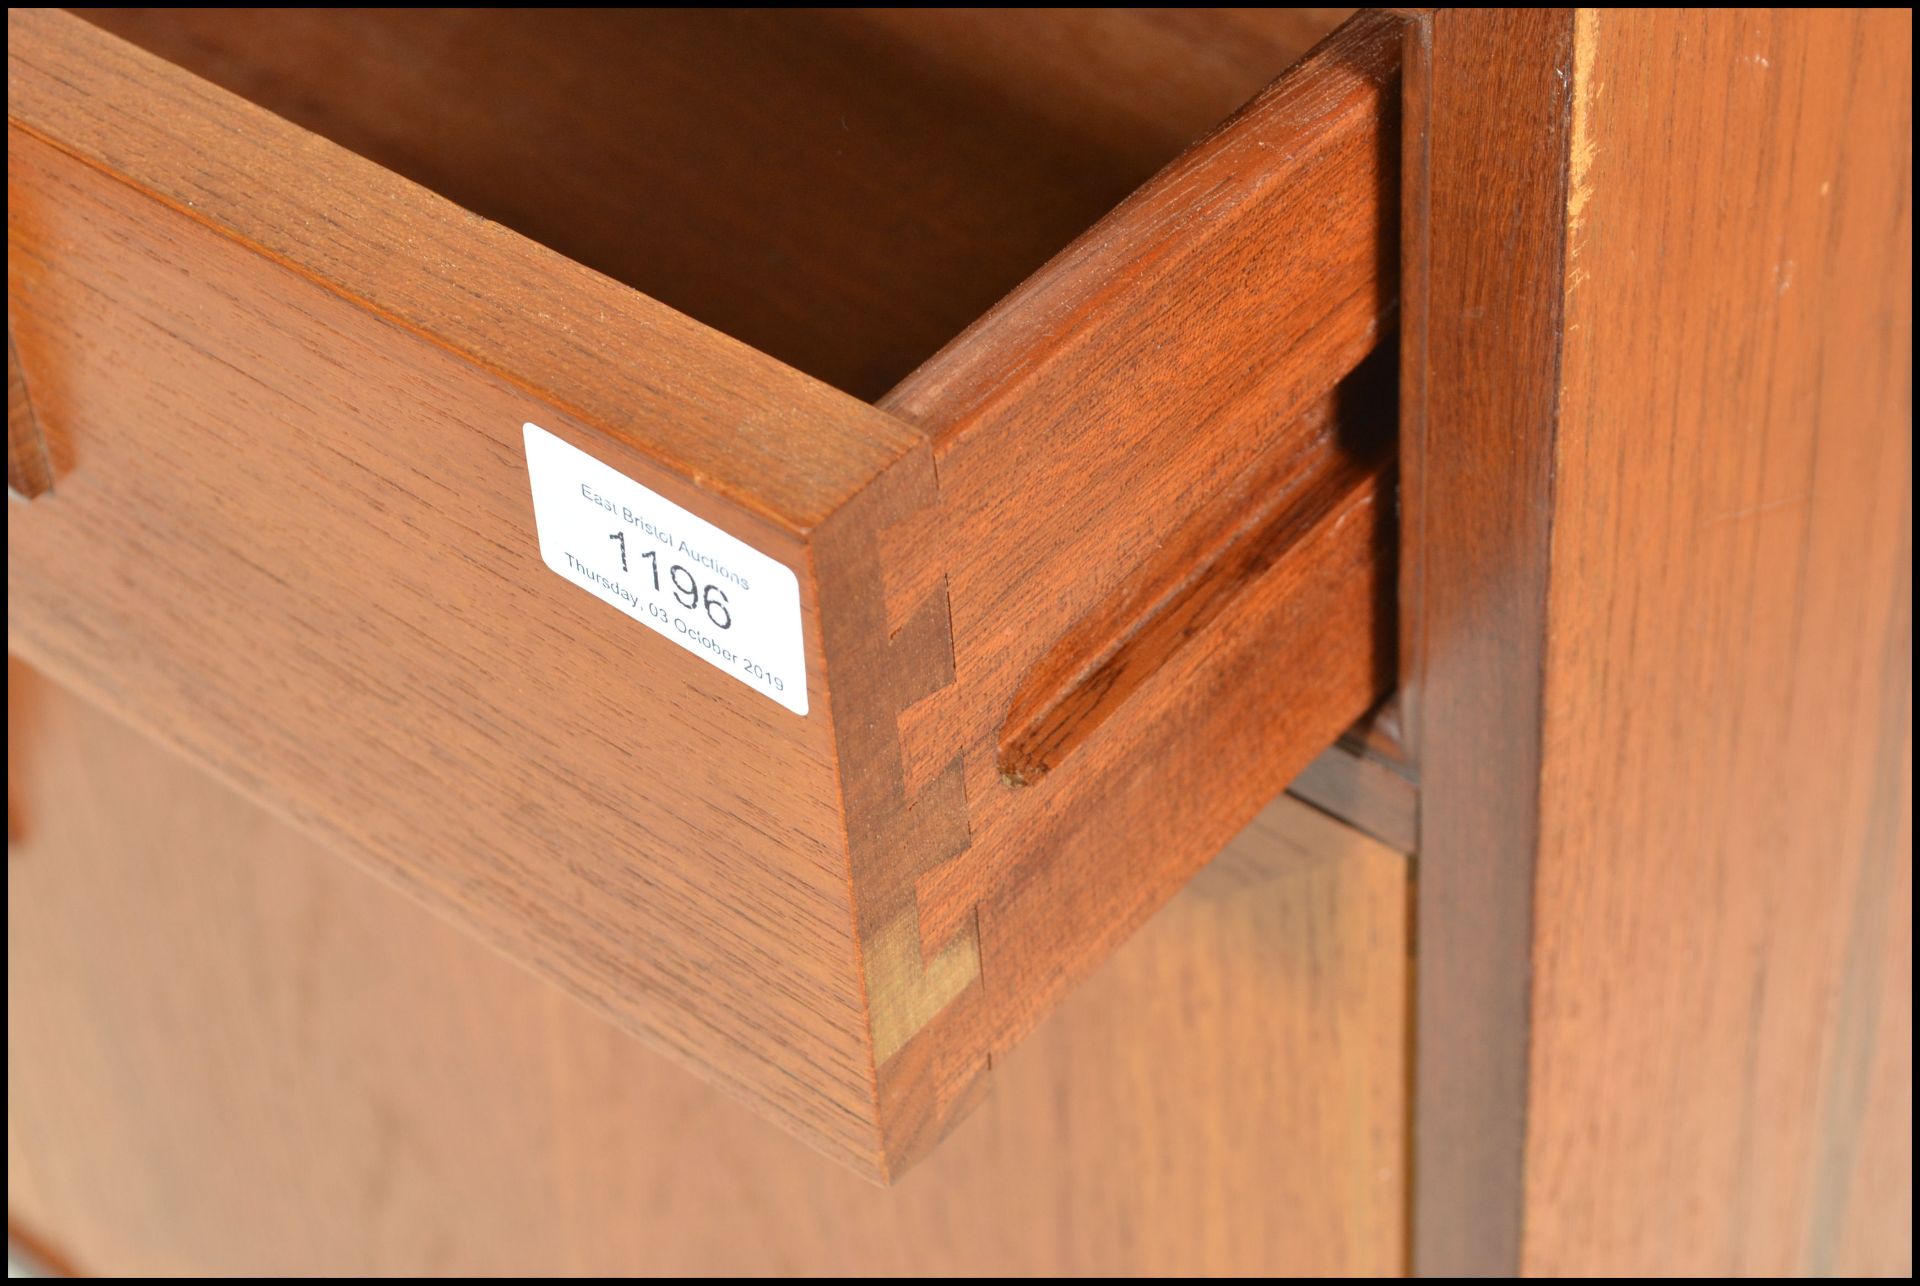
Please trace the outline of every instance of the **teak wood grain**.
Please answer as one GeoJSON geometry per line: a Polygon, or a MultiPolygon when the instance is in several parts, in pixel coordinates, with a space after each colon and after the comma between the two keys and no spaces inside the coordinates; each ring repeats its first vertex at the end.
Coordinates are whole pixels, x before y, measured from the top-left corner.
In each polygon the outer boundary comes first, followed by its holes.
{"type": "Polygon", "coordinates": [[[1911,13],[1906,11],[1441,11],[1408,61],[1409,128],[1428,226],[1408,239],[1424,281],[1410,289],[1404,341],[1424,379],[1409,396],[1410,547],[1422,557],[1416,751],[1421,782],[1413,1265],[1433,1274],[1911,1274],[1911,13]]]}
{"type": "Polygon", "coordinates": [[[1363,13],[1021,287],[879,405],[930,431],[942,505],[898,540],[946,546],[941,583],[901,586],[900,602],[940,598],[953,624],[953,686],[901,718],[909,778],[960,770],[973,842],[918,880],[922,933],[939,943],[976,921],[984,956],[1033,991],[996,991],[995,1040],[1017,1038],[1056,993],[1171,893],[1391,683],[1391,534],[1384,462],[1369,449],[1388,413],[1365,394],[1337,386],[1380,341],[1394,301],[1399,18],[1363,13]],[[1128,698],[1126,716],[1074,731],[1074,752],[1026,787],[1006,784],[1007,729],[1035,684],[1069,704],[1110,677],[1100,668],[1222,577],[1268,522],[1299,522],[1285,551],[1272,550],[1208,626],[1186,638],[1128,698]]]}
{"type": "Polygon", "coordinates": [[[563,994],[490,952],[102,712],[20,666],[10,668],[10,788],[24,827],[8,864],[9,1204],[16,1226],[89,1273],[973,1274],[1395,1273],[1401,1254],[1407,860],[1288,800],[1269,808],[997,1070],[994,1096],[902,1184],[880,1190],[777,1133],[563,994]]]}
{"type": "Polygon", "coordinates": [[[1235,111],[1350,14],[1346,9],[611,9],[357,10],[352,17],[311,9],[87,9],[82,17],[444,196],[861,399],[879,397],[1191,144],[1235,111]]]}
{"type": "Polygon", "coordinates": [[[1537,841],[1546,562],[1563,268],[1558,236],[1565,208],[1570,10],[1438,11],[1412,27],[1407,64],[1407,296],[1402,320],[1405,609],[1415,767],[1420,779],[1412,1222],[1415,1271],[1438,1275],[1515,1272],[1520,1236],[1531,890],[1537,841]]]}
{"type": "Polygon", "coordinates": [[[1551,571],[1530,1063],[1524,1269],[1547,1275],[1589,1270],[1911,1274],[1911,1172],[1911,10],[1783,11],[1733,15],[1658,10],[1636,16],[1584,11],[1576,28],[1563,349],[1551,571]],[[1679,145],[1668,127],[1675,115],[1701,124],[1679,145]]]}
{"type": "Polygon", "coordinates": [[[1391,682],[1389,472],[1365,358],[1391,322],[1399,18],[1362,14],[1063,253],[873,409],[70,17],[9,13],[9,295],[20,357],[59,497],[9,515],[10,646],[174,744],[856,1168],[889,1178],[977,1101],[991,1062],[1166,898],[1391,682]],[[799,580],[812,714],[797,718],[574,590],[540,564],[517,435],[530,419],[790,566],[799,580]],[[1112,655],[1151,658],[1033,785],[1009,786],[999,769],[1001,729],[1023,684],[1067,694],[1112,655]]]}
{"type": "Polygon", "coordinates": [[[18,349],[54,457],[59,500],[9,515],[10,645],[61,669],[300,820],[835,1150],[872,1156],[871,1079],[856,974],[829,726],[731,697],[727,676],[607,624],[538,562],[515,434],[528,417],[584,443],[651,487],[798,562],[796,535],[914,443],[889,419],[56,14],[10,15],[9,274],[18,349]],[[698,792],[655,790],[694,763],[713,768],[698,792]],[[725,513],[723,497],[747,493],[774,518],[725,513]],[[649,455],[621,445],[644,428],[649,455]]]}

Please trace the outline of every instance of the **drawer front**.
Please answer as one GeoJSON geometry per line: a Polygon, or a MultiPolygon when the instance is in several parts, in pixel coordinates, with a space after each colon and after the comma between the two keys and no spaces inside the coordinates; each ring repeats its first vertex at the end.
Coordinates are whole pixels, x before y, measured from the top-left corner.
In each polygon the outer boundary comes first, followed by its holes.
{"type": "Polygon", "coordinates": [[[986,1067],[1380,693],[1388,679],[1387,477],[1361,363],[1390,309],[1395,19],[1364,16],[1158,179],[876,408],[845,396],[61,14],[9,15],[9,320],[20,404],[49,466],[51,489],[9,512],[10,648],[104,701],[853,1166],[886,1177],[926,1148],[980,1093],[986,1067]],[[521,432],[529,421],[792,571],[808,696],[800,714],[555,575],[541,558],[521,432]]]}
{"type": "MultiPolygon", "coordinates": [[[[53,492],[9,514],[10,645],[150,727],[717,1078],[843,1152],[873,1152],[872,1130],[854,1111],[872,1080],[859,1002],[830,722],[790,712],[625,619],[554,575],[539,558],[521,442],[523,422],[537,422],[804,574],[805,544],[791,530],[833,506],[820,481],[863,482],[914,440],[881,415],[510,235],[58,14],[12,19],[9,151],[9,307],[30,397],[57,467],[53,492]],[[735,472],[706,457],[671,472],[656,463],[663,442],[719,440],[725,432],[735,472]],[[780,483],[785,439],[810,432],[842,454],[780,483]],[[748,473],[778,517],[727,501],[748,473]]],[[[812,576],[801,576],[810,676],[822,676],[812,576]]]]}

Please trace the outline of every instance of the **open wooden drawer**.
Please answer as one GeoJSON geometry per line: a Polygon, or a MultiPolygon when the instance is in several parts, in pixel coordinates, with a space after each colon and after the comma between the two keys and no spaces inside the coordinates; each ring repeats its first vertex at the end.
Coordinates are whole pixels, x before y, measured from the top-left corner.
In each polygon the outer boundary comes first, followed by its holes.
{"type": "Polygon", "coordinates": [[[9,508],[9,647],[154,731],[850,1165],[886,1177],[932,1143],[982,1089],[988,1065],[1391,684],[1391,373],[1378,351],[1395,299],[1399,19],[1364,12],[1124,201],[1125,193],[1279,71],[1313,32],[1313,16],[1054,12],[820,14],[110,11],[78,17],[9,13],[9,487],[36,500],[9,508]]]}

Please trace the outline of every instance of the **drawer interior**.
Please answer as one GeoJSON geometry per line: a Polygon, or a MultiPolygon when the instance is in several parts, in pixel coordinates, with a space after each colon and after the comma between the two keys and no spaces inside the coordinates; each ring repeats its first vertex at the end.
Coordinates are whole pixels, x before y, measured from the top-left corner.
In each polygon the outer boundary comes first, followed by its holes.
{"type": "Polygon", "coordinates": [[[531,10],[87,9],[81,16],[284,117],[854,395],[875,400],[1173,157],[1258,91],[1350,13],[1343,9],[1195,10],[531,10]]]}

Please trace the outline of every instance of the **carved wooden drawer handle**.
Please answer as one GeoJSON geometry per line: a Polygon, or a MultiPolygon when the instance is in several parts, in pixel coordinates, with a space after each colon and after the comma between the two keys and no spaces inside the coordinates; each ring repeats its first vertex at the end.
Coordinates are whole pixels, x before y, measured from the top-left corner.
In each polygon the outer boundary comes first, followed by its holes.
{"type": "Polygon", "coordinates": [[[10,500],[32,500],[51,489],[51,468],[45,443],[38,426],[14,349],[11,330],[8,331],[8,393],[7,482],[10,500]]]}

